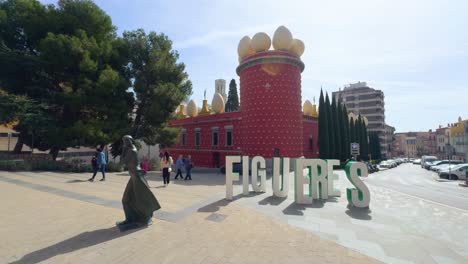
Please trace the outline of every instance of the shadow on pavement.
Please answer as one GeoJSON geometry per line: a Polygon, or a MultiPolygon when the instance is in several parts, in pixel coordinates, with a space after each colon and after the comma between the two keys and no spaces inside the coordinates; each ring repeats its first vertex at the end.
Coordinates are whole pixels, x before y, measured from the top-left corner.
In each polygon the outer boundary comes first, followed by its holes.
{"type": "Polygon", "coordinates": [[[265,193],[260,192],[258,193],[254,192],[250,192],[248,195],[240,194],[233,196],[233,200],[222,199],[207,205],[198,209],[197,211],[200,212],[208,212],[213,213],[219,211],[221,207],[225,207],[226,206],[232,202],[243,197],[253,197],[264,194],[265,193]]]}
{"type": "Polygon", "coordinates": [[[271,205],[275,205],[275,206],[280,204],[288,198],[286,197],[282,198],[273,196],[271,196],[264,198],[265,199],[259,201],[258,204],[262,205],[266,205],[270,204],[271,205]]]}
{"type": "Polygon", "coordinates": [[[70,180],[65,183],[77,183],[88,182],[88,180],[82,180],[77,179],[73,180],[70,180]]]}
{"type": "Polygon", "coordinates": [[[349,216],[355,219],[364,220],[371,220],[372,218],[373,217],[369,214],[372,212],[369,208],[364,208],[348,207],[348,209],[345,213],[349,216]]]}
{"type": "Polygon", "coordinates": [[[283,213],[289,215],[297,215],[301,216],[304,215],[303,211],[304,211],[308,208],[323,208],[324,206],[324,201],[320,200],[314,200],[312,204],[298,204],[294,202],[292,203],[287,207],[283,210],[283,213]]]}
{"type": "Polygon", "coordinates": [[[27,254],[20,259],[10,263],[14,264],[37,263],[45,261],[58,255],[69,253],[78,250],[99,244],[108,241],[130,234],[141,229],[137,229],[124,232],[120,232],[116,226],[109,228],[96,230],[88,232],[84,232],[80,234],[65,240],[58,243],[36,251],[27,254]]]}

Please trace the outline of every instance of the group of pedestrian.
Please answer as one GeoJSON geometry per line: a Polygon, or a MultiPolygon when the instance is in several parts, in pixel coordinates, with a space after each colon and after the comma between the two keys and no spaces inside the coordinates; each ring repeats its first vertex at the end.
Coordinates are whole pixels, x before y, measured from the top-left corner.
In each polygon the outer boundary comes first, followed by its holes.
{"type": "MultiPolygon", "coordinates": [[[[176,166],[177,172],[174,179],[178,179],[178,178],[186,180],[192,180],[191,174],[191,170],[193,167],[193,165],[190,154],[185,158],[180,154],[175,164],[176,166]],[[185,170],[186,174],[185,178],[183,177],[182,170],[186,169],[185,170]]],[[[172,171],[173,160],[167,151],[161,151],[160,155],[161,161],[161,165],[163,178],[164,186],[167,186],[170,182],[170,174],[172,171]]]]}
{"type": "MultiPolygon", "coordinates": [[[[192,180],[191,171],[194,165],[191,159],[191,155],[186,156],[188,157],[183,157],[183,155],[179,155],[175,165],[176,165],[177,172],[174,179],[178,179],[178,178],[186,180],[192,180]],[[183,170],[185,170],[185,179],[183,174],[183,170]]],[[[87,181],[93,182],[99,170],[102,174],[102,179],[99,181],[105,181],[106,157],[101,148],[97,148],[95,154],[92,158],[91,162],[93,171],[93,176],[87,181]]],[[[164,186],[168,186],[170,182],[170,174],[172,170],[173,160],[167,151],[161,150],[159,156],[161,160],[162,175],[163,177],[164,186]]],[[[149,159],[145,156],[143,160],[140,164],[141,171],[147,172],[149,167],[149,159]]]]}
{"type": "Polygon", "coordinates": [[[193,168],[193,164],[191,159],[191,155],[189,155],[185,158],[181,155],[180,154],[176,162],[177,173],[175,177],[175,179],[178,179],[179,175],[181,180],[182,179],[184,178],[182,172],[183,169],[185,169],[186,175],[184,180],[192,180],[191,173],[191,169],[193,168]]]}

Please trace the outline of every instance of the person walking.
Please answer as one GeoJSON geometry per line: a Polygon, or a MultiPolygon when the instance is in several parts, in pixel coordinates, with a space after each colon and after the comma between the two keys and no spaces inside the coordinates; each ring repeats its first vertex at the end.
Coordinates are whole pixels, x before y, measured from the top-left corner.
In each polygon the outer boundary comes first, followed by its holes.
{"type": "Polygon", "coordinates": [[[88,180],[88,181],[93,182],[96,175],[98,171],[99,167],[97,161],[98,152],[96,152],[92,158],[91,161],[92,168],[93,172],[93,176],[89,179],[88,180]]]}
{"type": "Polygon", "coordinates": [[[179,156],[176,162],[177,173],[175,177],[175,180],[176,178],[177,180],[179,175],[181,180],[182,179],[184,178],[182,174],[182,170],[184,166],[184,162],[182,156],[183,155],[179,155],[179,156]]]}
{"type": "Polygon", "coordinates": [[[189,156],[185,159],[185,164],[186,176],[184,180],[192,180],[191,175],[191,170],[193,166],[193,164],[191,160],[191,155],[187,155],[189,156]]]}
{"type": "MultiPolygon", "coordinates": [[[[99,181],[105,181],[105,172],[107,161],[106,162],[106,157],[104,153],[101,148],[99,148],[97,149],[98,153],[97,158],[97,163],[102,174],[102,179],[99,181]]],[[[94,180],[94,177],[93,178],[94,180]]]]}
{"type": "Polygon", "coordinates": [[[170,163],[170,158],[168,153],[166,152],[162,158],[161,161],[161,165],[163,177],[164,186],[167,186],[170,182],[170,175],[169,171],[170,163]]]}
{"type": "Polygon", "coordinates": [[[141,162],[141,168],[146,174],[149,168],[149,159],[145,156],[144,155],[143,162],[141,162]]]}

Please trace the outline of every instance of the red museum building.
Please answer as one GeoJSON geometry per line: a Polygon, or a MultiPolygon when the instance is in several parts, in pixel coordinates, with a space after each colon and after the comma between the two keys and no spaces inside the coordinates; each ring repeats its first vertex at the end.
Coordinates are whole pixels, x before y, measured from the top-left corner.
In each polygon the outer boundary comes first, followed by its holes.
{"type": "Polygon", "coordinates": [[[175,159],[180,154],[186,156],[190,154],[195,165],[201,167],[218,167],[223,166],[227,155],[247,155],[251,157],[259,155],[266,158],[279,157],[297,157],[316,158],[318,154],[318,124],[316,107],[307,99],[302,108],[301,87],[301,73],[304,69],[304,64],[300,58],[304,50],[303,42],[292,38],[291,33],[285,27],[281,27],[276,30],[273,39],[273,46],[275,50],[269,50],[271,42],[268,36],[264,33],[258,33],[251,39],[244,36],[239,45],[239,50],[240,63],[236,70],[240,78],[240,112],[224,112],[224,101],[222,95],[216,92],[212,104],[212,109],[208,109],[207,100],[203,100],[203,106],[200,112],[193,100],[188,103],[186,113],[183,105],[179,108],[178,119],[170,122],[170,126],[181,128],[181,133],[178,143],[168,148],[171,154],[175,159]]]}

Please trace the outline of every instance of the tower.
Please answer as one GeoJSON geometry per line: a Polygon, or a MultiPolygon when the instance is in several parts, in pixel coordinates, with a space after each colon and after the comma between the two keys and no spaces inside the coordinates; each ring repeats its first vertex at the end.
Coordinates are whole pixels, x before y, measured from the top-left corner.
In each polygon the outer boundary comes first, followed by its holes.
{"type": "Polygon", "coordinates": [[[218,79],[216,80],[215,81],[215,93],[217,93],[221,94],[224,100],[224,102],[227,102],[226,85],[226,81],[223,79],[218,79]]]}
{"type": "Polygon", "coordinates": [[[302,41],[294,39],[288,29],[284,27],[279,27],[274,34],[273,43],[275,50],[270,50],[270,38],[264,33],[258,33],[251,39],[244,36],[239,45],[239,50],[240,63],[236,70],[240,78],[240,97],[242,150],[245,155],[254,156],[258,155],[270,158],[275,156],[288,157],[303,157],[303,137],[301,89],[301,73],[305,67],[300,58],[304,50],[302,41]]]}

